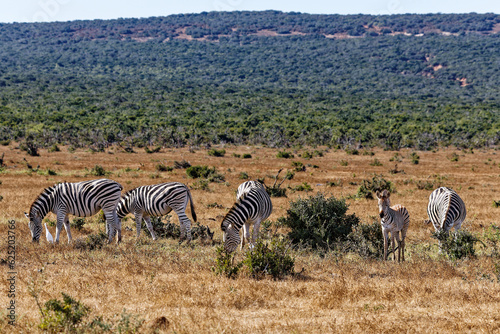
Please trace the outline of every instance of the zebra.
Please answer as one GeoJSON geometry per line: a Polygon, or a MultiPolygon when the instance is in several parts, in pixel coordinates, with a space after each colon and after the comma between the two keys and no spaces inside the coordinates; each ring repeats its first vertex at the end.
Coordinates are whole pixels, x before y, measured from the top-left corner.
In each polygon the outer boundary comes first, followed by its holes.
{"type": "Polygon", "coordinates": [[[378,200],[379,214],[381,219],[382,231],[384,235],[384,260],[387,261],[388,254],[387,253],[388,248],[389,232],[391,233],[391,241],[393,257],[393,261],[395,261],[395,244],[394,239],[396,239],[398,246],[398,262],[405,260],[404,252],[405,248],[405,240],[410,221],[410,217],[407,209],[403,206],[398,204],[391,207],[390,204],[390,192],[386,190],[381,193],[377,190],[376,195],[378,200]]]}
{"type": "Polygon", "coordinates": [[[249,247],[253,247],[257,238],[261,222],[270,216],[273,208],[271,200],[264,186],[259,181],[247,181],[240,185],[237,190],[237,200],[224,218],[221,224],[221,229],[223,233],[224,249],[228,252],[234,252],[240,242],[239,230],[243,226],[244,233],[241,237],[241,250],[250,238],[250,223],[254,224],[252,239],[249,247]]]}
{"type": "Polygon", "coordinates": [[[466,217],[466,208],[464,202],[454,190],[446,187],[441,187],[434,190],[430,195],[427,210],[428,215],[434,227],[436,232],[444,231],[447,234],[451,228],[454,227],[456,232],[461,226],[466,217]]]}
{"type": "Polygon", "coordinates": [[[148,229],[153,239],[157,239],[151,223],[150,216],[156,217],[165,215],[173,210],[177,215],[179,220],[181,232],[180,243],[185,239],[191,242],[191,222],[185,213],[186,207],[189,200],[190,202],[192,219],[196,222],[197,218],[191,194],[187,186],[178,182],[169,182],[158,184],[138,187],[129,191],[122,196],[117,206],[117,215],[120,221],[124,217],[129,213],[134,214],[136,223],[137,235],[138,239],[140,235],[142,219],[144,218],[148,229]]]}
{"type": "Polygon", "coordinates": [[[79,217],[89,217],[94,215],[102,209],[106,218],[106,222],[110,226],[110,230],[108,234],[108,242],[111,242],[114,235],[118,232],[117,242],[121,242],[121,225],[116,214],[116,207],[121,195],[123,187],[118,183],[114,181],[106,179],[99,179],[72,183],[59,183],[45,189],[41,193],[32,204],[28,213],[24,213],[29,220],[29,226],[31,233],[33,242],[39,242],[40,235],[42,230],[42,220],[50,211],[57,215],[56,235],[55,242],[59,242],[59,238],[63,223],[68,236],[68,244],[72,239],[68,216],[70,214],[79,217]]]}

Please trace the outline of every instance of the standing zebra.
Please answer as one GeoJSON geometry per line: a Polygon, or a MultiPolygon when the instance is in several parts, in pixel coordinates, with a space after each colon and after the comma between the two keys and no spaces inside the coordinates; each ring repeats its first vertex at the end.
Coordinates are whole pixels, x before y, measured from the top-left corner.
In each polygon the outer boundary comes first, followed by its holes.
{"type": "Polygon", "coordinates": [[[456,230],[460,229],[461,225],[465,219],[466,215],[466,210],[464,202],[454,190],[446,187],[440,187],[433,191],[430,196],[427,211],[429,217],[436,231],[443,231],[447,233],[453,226],[456,230]]]}
{"type": "Polygon", "coordinates": [[[227,252],[234,252],[240,242],[239,230],[243,226],[244,230],[241,239],[241,250],[250,238],[250,223],[254,224],[252,239],[250,246],[253,247],[257,238],[261,222],[270,216],[272,209],[272,202],[265,188],[260,182],[254,181],[248,181],[239,186],[237,192],[237,201],[226,215],[221,224],[221,228],[223,232],[224,248],[227,252]]]}
{"type": "Polygon", "coordinates": [[[381,193],[377,190],[376,195],[378,200],[379,214],[381,221],[382,229],[384,236],[384,260],[387,261],[388,254],[387,256],[389,233],[391,233],[391,241],[393,256],[393,261],[395,261],[395,244],[394,239],[396,238],[398,245],[398,262],[400,262],[402,256],[402,261],[405,261],[404,251],[406,234],[409,226],[410,219],[408,211],[404,206],[398,204],[391,207],[390,204],[390,192],[385,190],[381,193]]]}
{"type": "Polygon", "coordinates": [[[131,190],[124,195],[120,200],[117,207],[117,215],[120,220],[129,213],[134,214],[136,223],[137,237],[140,236],[141,225],[143,217],[154,241],[157,238],[150,220],[150,216],[156,217],[165,215],[173,210],[177,215],[179,220],[181,232],[180,242],[187,238],[189,244],[191,240],[191,222],[185,213],[186,208],[188,201],[190,201],[192,218],[196,222],[197,219],[191,194],[187,186],[181,183],[175,182],[171,182],[153,185],[143,186],[131,190]]]}
{"type": "Polygon", "coordinates": [[[28,214],[24,214],[29,220],[29,226],[31,233],[33,242],[38,242],[39,240],[42,228],[42,220],[50,211],[57,215],[56,236],[55,241],[58,242],[63,223],[68,236],[68,242],[72,241],[68,216],[70,214],[79,217],[88,217],[94,215],[102,209],[106,218],[106,223],[111,227],[108,235],[110,243],[117,230],[118,234],[117,241],[121,242],[121,225],[116,214],[116,207],[121,195],[122,186],[118,183],[114,181],[106,179],[100,179],[73,183],[60,183],[45,189],[42,192],[32,204],[28,214]]]}

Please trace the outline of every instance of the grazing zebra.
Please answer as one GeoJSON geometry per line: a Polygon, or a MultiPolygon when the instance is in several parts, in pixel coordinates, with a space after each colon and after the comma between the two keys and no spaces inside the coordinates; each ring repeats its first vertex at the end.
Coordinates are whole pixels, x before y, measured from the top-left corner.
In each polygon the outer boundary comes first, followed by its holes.
{"type": "Polygon", "coordinates": [[[120,200],[117,206],[117,215],[120,220],[131,212],[135,217],[137,233],[138,238],[140,235],[142,219],[144,218],[148,229],[154,241],[157,239],[151,223],[150,216],[156,217],[165,215],[173,210],[178,216],[181,231],[180,242],[187,238],[189,244],[191,240],[191,222],[185,213],[186,208],[188,201],[190,201],[192,218],[196,222],[197,219],[191,194],[187,186],[181,183],[175,182],[164,183],[139,187],[131,190],[124,195],[120,200]]]}
{"type": "Polygon", "coordinates": [[[394,239],[396,239],[398,246],[398,262],[400,262],[402,256],[402,261],[405,261],[404,251],[406,234],[409,226],[410,219],[408,211],[404,206],[398,204],[391,207],[390,204],[390,192],[385,190],[381,193],[377,190],[376,195],[378,200],[379,214],[381,221],[382,229],[384,236],[384,260],[387,261],[388,254],[387,256],[389,233],[391,233],[391,241],[393,256],[393,261],[395,261],[395,244],[394,239]]]}
{"type": "Polygon", "coordinates": [[[241,240],[241,250],[250,238],[250,223],[254,224],[252,239],[250,247],[254,245],[258,235],[260,224],[262,221],[269,217],[272,211],[272,202],[265,188],[260,182],[254,181],[248,181],[239,186],[237,192],[237,201],[226,215],[221,224],[221,228],[223,232],[224,249],[228,252],[234,252],[240,242],[239,230],[243,225],[244,231],[241,240]]]}
{"type": "Polygon", "coordinates": [[[116,207],[121,195],[122,186],[118,183],[114,181],[105,179],[100,179],[73,183],[60,183],[45,189],[42,192],[32,204],[29,213],[24,215],[29,219],[29,226],[31,233],[33,242],[38,242],[39,240],[42,228],[42,220],[50,211],[57,215],[56,235],[55,242],[58,242],[63,223],[68,236],[68,242],[72,241],[68,216],[70,214],[79,217],[88,217],[94,215],[102,209],[106,218],[106,222],[111,227],[108,235],[110,243],[115,233],[118,232],[118,242],[121,242],[121,225],[116,214],[116,207]]]}
{"type": "Polygon", "coordinates": [[[440,187],[433,191],[430,196],[427,211],[429,217],[436,231],[443,231],[447,233],[453,226],[456,230],[460,229],[461,225],[465,219],[466,215],[466,210],[464,202],[454,190],[446,187],[440,187]]]}

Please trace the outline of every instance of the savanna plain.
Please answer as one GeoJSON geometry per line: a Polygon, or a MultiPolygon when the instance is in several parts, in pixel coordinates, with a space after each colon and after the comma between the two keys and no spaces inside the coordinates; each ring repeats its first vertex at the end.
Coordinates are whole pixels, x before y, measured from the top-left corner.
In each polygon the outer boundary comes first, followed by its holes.
{"type": "MultiPolygon", "coordinates": [[[[410,151],[359,150],[358,155],[328,148],[308,148],[288,149],[295,156],[291,159],[277,158],[278,149],[250,146],[226,146],[224,157],[209,156],[204,148],[164,148],[150,155],[138,147],[133,154],[114,146],[98,153],[63,147],[57,153],[41,149],[39,157],[31,157],[11,143],[0,147],[4,165],[0,177],[0,235],[2,242],[1,314],[0,333],[40,333],[41,308],[49,299],[61,299],[63,292],[91,308],[90,318],[110,319],[128,313],[132,322],[140,322],[139,333],[320,333],[445,332],[500,333],[500,261],[483,237],[493,224],[499,226],[500,208],[492,204],[500,199],[500,156],[496,150],[469,150],[443,149],[416,153],[420,157],[417,165],[410,151]],[[378,175],[395,184],[390,202],[407,206],[411,219],[407,237],[406,263],[364,258],[354,253],[328,252],[321,254],[306,248],[293,249],[296,274],[281,280],[266,278],[258,280],[242,273],[235,279],[215,275],[212,269],[216,256],[215,246],[221,242],[220,222],[235,200],[235,192],[245,172],[250,179],[265,178],[266,185],[272,185],[279,169],[294,170],[293,161],[302,163],[306,171],[296,171],[294,179],[283,182],[288,197],[272,198],[274,210],[269,219],[272,223],[286,215],[291,201],[321,192],[328,197],[345,198],[351,214],[358,216],[364,225],[379,220],[376,200],[355,197],[361,183],[378,175]],[[138,241],[135,235],[135,225],[130,217],[122,223],[123,241],[119,244],[113,243],[96,250],[84,250],[74,247],[78,240],[105,228],[95,217],[88,219],[81,230],[72,229],[74,241],[68,245],[66,232],[61,232],[60,244],[48,244],[43,233],[39,244],[33,243],[24,213],[42,190],[58,182],[75,182],[97,178],[89,173],[98,164],[108,173],[105,177],[121,183],[126,191],[138,186],[163,182],[178,181],[190,186],[199,223],[215,231],[213,243],[195,239],[189,246],[170,239],[152,240],[144,228],[138,241]],[[457,191],[467,205],[467,217],[463,227],[484,242],[476,244],[476,256],[453,261],[438,252],[437,241],[431,237],[432,225],[425,224],[428,199],[432,190],[424,185],[451,187],[457,191]],[[8,297],[7,237],[9,220],[16,220],[16,325],[11,327],[6,320],[8,297]],[[191,165],[208,165],[225,176],[225,182],[208,184],[208,188],[187,177],[185,170],[159,171],[157,165],[173,166],[175,161],[187,160],[191,165]],[[307,192],[292,189],[305,182],[312,188],[307,192]],[[315,150],[323,153],[306,159],[303,152],[315,150]],[[252,158],[242,159],[243,154],[250,154],[252,158]]],[[[50,214],[46,218],[54,221],[55,216],[50,214]]],[[[178,224],[175,214],[170,221],[178,224]]],[[[242,252],[238,251],[237,259],[243,258],[242,252]]],[[[287,234],[285,227],[277,232],[287,234]]]]}

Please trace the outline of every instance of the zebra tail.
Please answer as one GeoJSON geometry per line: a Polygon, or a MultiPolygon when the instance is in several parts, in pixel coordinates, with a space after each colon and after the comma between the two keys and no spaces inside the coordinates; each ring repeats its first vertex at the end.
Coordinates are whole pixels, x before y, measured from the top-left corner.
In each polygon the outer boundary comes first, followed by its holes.
{"type": "Polygon", "coordinates": [[[194,222],[197,222],[197,218],[196,214],[192,197],[190,192],[188,188],[188,195],[190,203],[191,212],[192,216],[194,222]]]}

